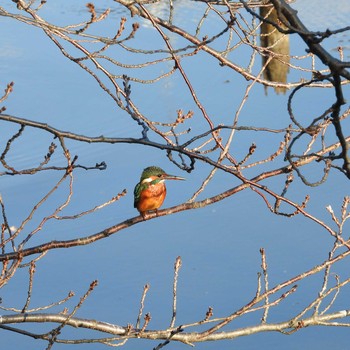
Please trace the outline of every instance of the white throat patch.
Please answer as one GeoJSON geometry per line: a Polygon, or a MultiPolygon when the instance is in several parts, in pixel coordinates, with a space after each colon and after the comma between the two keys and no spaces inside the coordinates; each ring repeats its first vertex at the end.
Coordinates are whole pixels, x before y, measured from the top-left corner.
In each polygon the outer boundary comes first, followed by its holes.
{"type": "MultiPolygon", "coordinates": [[[[152,178],[147,178],[143,180],[142,183],[148,183],[154,181],[152,178]]],[[[158,183],[162,183],[166,180],[163,179],[158,182],[158,183]]]]}

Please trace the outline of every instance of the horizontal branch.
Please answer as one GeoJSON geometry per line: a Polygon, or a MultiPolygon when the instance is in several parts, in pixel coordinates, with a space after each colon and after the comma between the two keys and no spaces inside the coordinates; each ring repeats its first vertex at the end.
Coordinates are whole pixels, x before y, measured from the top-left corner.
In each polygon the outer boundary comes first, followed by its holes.
{"type": "MultiPolygon", "coordinates": [[[[22,118],[20,118],[5,114],[0,114],[0,120],[41,129],[52,134],[57,138],[66,138],[80,142],[93,143],[107,143],[114,144],[118,143],[139,144],[156,148],[163,150],[178,152],[195,159],[203,161],[233,175],[240,177],[236,170],[231,167],[227,167],[209,158],[194,151],[187,149],[188,141],[183,145],[178,146],[158,143],[147,139],[137,138],[120,138],[100,136],[88,136],[74,133],[57,129],[47,124],[22,118]]],[[[309,156],[306,156],[293,163],[293,167],[299,167],[310,163],[316,160],[319,160],[319,157],[335,150],[340,147],[340,143],[335,143],[309,156]]],[[[284,174],[292,171],[292,166],[288,164],[287,166],[271,171],[264,173],[254,179],[264,179],[274,175],[284,174]]],[[[216,130],[224,128],[234,128],[229,126],[218,126],[206,133],[200,135],[200,137],[204,136],[216,130]]],[[[247,130],[252,131],[253,128],[241,126],[233,129],[242,130],[247,130]]],[[[260,131],[273,132],[281,132],[281,130],[274,130],[263,128],[260,131]]],[[[346,137],[345,141],[350,142],[350,137],[346,137]]],[[[194,137],[191,142],[195,140],[194,137]]]]}
{"type": "Polygon", "coordinates": [[[20,314],[0,316],[0,325],[7,324],[30,323],[65,323],[65,324],[75,328],[80,328],[91,329],[116,335],[125,335],[127,329],[120,326],[95,320],[91,320],[67,316],[62,314],[52,314],[40,313],[30,314],[24,313],[20,314]]]}
{"type": "MultiPolygon", "coordinates": [[[[158,211],[158,215],[152,214],[148,214],[148,219],[152,219],[158,216],[162,216],[186,210],[197,209],[215,203],[231,196],[240,191],[252,186],[259,189],[297,209],[301,213],[318,224],[322,224],[321,222],[306,212],[297,204],[287,199],[276,194],[265,186],[258,183],[268,178],[292,172],[294,167],[299,167],[319,159],[321,155],[326,154],[340,147],[340,143],[336,143],[309,156],[301,159],[293,163],[293,167],[289,164],[286,166],[262,173],[252,179],[248,179],[231,167],[228,167],[209,158],[197,153],[178,146],[173,146],[165,144],[161,144],[147,140],[142,139],[124,138],[107,138],[103,136],[95,137],[89,137],[59,130],[52,127],[47,124],[14,117],[9,115],[0,114],[0,120],[3,120],[44,130],[60,138],[67,138],[78,141],[90,143],[128,143],[143,144],[152,147],[174,151],[184,154],[189,157],[195,159],[200,160],[231,174],[237,177],[242,183],[234,187],[216,195],[198,202],[184,203],[174,207],[158,211]]],[[[4,254],[0,254],[0,261],[19,259],[34,254],[39,254],[52,249],[67,248],[89,244],[107,237],[133,225],[143,221],[143,217],[139,216],[127,220],[92,235],[75,239],[63,241],[53,241],[19,251],[4,254]]],[[[334,237],[334,232],[324,225],[321,226],[325,227],[334,237]]],[[[346,142],[350,142],[350,137],[348,137],[346,142]]]]}
{"type": "MultiPolygon", "coordinates": [[[[164,340],[169,339],[186,343],[190,343],[231,339],[264,332],[287,332],[288,330],[320,325],[325,326],[329,322],[339,319],[343,319],[350,316],[350,310],[342,310],[326,315],[318,315],[300,320],[292,324],[288,321],[277,323],[266,323],[234,330],[230,331],[226,331],[210,334],[204,338],[198,337],[199,333],[195,332],[176,332],[172,329],[162,330],[145,330],[141,332],[139,329],[130,329],[130,328],[99,321],[73,317],[69,319],[67,315],[57,314],[45,314],[41,313],[35,314],[29,314],[7,315],[0,317],[0,329],[2,325],[24,323],[54,323],[63,324],[76,328],[82,328],[107,333],[115,336],[119,336],[123,339],[128,338],[137,338],[159,340],[164,340]]],[[[349,326],[349,324],[341,324],[344,326],[349,326]]]]}

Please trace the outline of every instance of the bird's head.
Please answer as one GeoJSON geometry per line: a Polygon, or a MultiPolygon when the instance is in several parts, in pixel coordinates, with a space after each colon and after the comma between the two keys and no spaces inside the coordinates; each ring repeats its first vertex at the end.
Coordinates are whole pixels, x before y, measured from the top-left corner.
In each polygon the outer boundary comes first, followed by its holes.
{"type": "Polygon", "coordinates": [[[185,180],[185,178],[179,176],[171,175],[167,174],[164,170],[159,167],[155,166],[151,166],[144,169],[141,175],[140,183],[142,183],[151,182],[155,180],[160,180],[157,182],[162,182],[165,180],[185,180]]]}

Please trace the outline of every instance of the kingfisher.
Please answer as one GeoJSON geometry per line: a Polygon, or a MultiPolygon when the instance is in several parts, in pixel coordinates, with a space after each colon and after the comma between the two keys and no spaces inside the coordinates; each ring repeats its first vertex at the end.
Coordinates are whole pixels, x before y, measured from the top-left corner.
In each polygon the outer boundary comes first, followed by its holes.
{"type": "Polygon", "coordinates": [[[144,169],[141,175],[140,182],[135,186],[134,193],[134,206],[140,213],[145,221],[146,217],[146,212],[154,210],[157,214],[157,209],[162,205],[164,200],[166,196],[166,191],[165,180],[185,180],[185,178],[178,176],[171,175],[167,174],[164,170],[159,167],[155,166],[151,166],[144,169]]]}

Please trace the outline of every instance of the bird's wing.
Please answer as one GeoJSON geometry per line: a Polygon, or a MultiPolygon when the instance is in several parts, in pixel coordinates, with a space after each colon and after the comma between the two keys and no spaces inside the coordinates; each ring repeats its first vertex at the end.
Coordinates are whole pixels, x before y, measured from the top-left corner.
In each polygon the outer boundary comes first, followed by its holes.
{"type": "Polygon", "coordinates": [[[134,206],[136,209],[137,205],[137,204],[140,198],[141,188],[141,184],[139,183],[135,186],[134,191],[134,206]]]}

